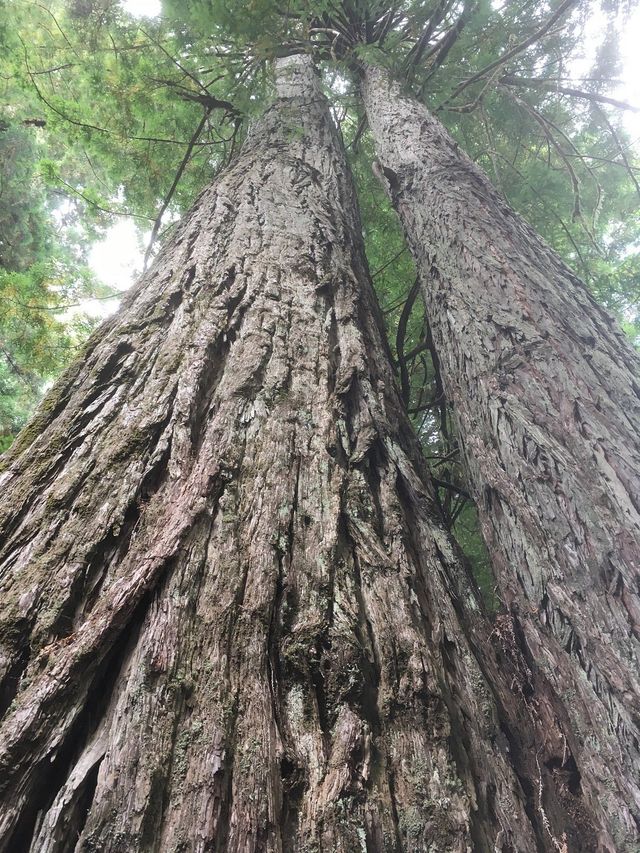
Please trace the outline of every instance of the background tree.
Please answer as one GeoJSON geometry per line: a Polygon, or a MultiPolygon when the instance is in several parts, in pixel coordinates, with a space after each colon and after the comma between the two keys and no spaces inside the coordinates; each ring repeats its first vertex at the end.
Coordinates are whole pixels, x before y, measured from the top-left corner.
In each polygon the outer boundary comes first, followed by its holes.
{"type": "Polygon", "coordinates": [[[86,210],[71,211],[63,202],[54,157],[62,156],[66,142],[49,130],[34,92],[26,90],[20,83],[19,35],[4,18],[0,27],[2,100],[0,108],[0,451],[8,447],[52,380],[75,355],[96,323],[81,308],[88,298],[106,298],[111,291],[96,280],[86,265],[87,246],[96,234],[86,210]]]}

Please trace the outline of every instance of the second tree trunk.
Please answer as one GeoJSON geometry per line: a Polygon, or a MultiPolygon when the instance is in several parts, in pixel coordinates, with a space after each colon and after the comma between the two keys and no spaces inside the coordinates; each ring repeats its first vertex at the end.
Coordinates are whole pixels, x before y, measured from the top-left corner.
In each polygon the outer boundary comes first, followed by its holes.
{"type": "Polygon", "coordinates": [[[513,212],[484,175],[422,104],[403,95],[384,69],[369,67],[364,73],[363,91],[367,114],[387,189],[404,227],[421,276],[425,302],[447,395],[454,413],[472,491],[504,601],[518,625],[530,657],[555,688],[555,709],[570,718],[571,750],[594,811],[600,813],[618,850],[636,850],[640,820],[640,610],[639,593],[640,515],[640,392],[637,357],[628,341],[559,257],[513,212]]]}

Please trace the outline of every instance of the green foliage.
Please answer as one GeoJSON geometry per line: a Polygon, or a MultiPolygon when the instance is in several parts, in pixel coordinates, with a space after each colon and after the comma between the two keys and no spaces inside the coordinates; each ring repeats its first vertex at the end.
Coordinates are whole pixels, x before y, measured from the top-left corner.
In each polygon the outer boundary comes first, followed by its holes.
{"type": "Polygon", "coordinates": [[[97,287],[85,268],[72,231],[68,229],[64,235],[59,234],[51,217],[53,199],[48,194],[47,182],[42,180],[41,162],[38,158],[41,145],[34,130],[17,122],[7,110],[0,122],[0,450],[4,450],[27,419],[47,384],[74,354],[76,345],[85,333],[86,322],[79,317],[62,319],[70,303],[97,292],[97,287]]]}
{"type": "Polygon", "coordinates": [[[6,449],[17,432],[23,425],[48,385],[76,353],[79,346],[92,328],[90,321],[82,315],[71,316],[68,311],[68,298],[74,293],[79,297],[93,292],[90,280],[69,282],[75,270],[67,268],[61,258],[36,261],[23,272],[0,270],[0,450],[6,449]]]}
{"type": "Polygon", "coordinates": [[[23,270],[36,259],[47,240],[43,193],[33,186],[34,170],[37,154],[33,136],[26,128],[15,124],[8,116],[0,118],[0,266],[5,269],[23,270]]]}
{"type": "MultiPolygon", "coordinates": [[[[161,26],[141,25],[123,15],[118,3],[3,3],[5,15],[0,32],[0,84],[3,96],[0,107],[0,384],[0,450],[9,444],[52,378],[60,372],[94,325],[81,311],[88,297],[106,298],[111,293],[88,273],[85,259],[89,248],[119,216],[131,217],[147,229],[154,220],[204,108],[191,98],[196,87],[163,48],[169,38],[161,26]],[[175,88],[186,79],[191,87],[175,88]]],[[[213,124],[200,139],[176,189],[167,218],[184,209],[228,153],[229,128],[213,124]]],[[[177,35],[171,36],[172,46],[178,55],[177,35]]]]}

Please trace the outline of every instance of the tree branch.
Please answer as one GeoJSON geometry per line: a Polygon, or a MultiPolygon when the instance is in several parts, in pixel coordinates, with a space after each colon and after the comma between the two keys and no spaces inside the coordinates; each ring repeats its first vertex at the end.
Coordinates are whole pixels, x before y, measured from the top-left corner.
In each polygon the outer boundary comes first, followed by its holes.
{"type": "Polygon", "coordinates": [[[640,108],[623,101],[600,94],[588,92],[570,87],[562,86],[554,82],[535,78],[521,78],[510,74],[506,74],[499,78],[499,82],[505,85],[523,88],[535,88],[583,99],[600,104],[608,104],[617,108],[634,112],[640,112],[640,108]]]}
{"type": "Polygon", "coordinates": [[[191,139],[169,190],[161,206],[153,226],[149,243],[145,252],[143,267],[146,270],[148,262],[153,246],[161,225],[162,218],[173,196],[184,171],[190,159],[197,140],[205,125],[209,116],[210,110],[206,110],[198,126],[191,139]]]}
{"type": "Polygon", "coordinates": [[[472,16],[477,7],[477,3],[473,0],[466,0],[462,11],[456,22],[439,43],[435,45],[425,58],[425,63],[433,54],[434,58],[429,65],[428,73],[421,85],[420,89],[421,95],[425,88],[427,81],[434,75],[444,62],[448,54],[458,39],[462,31],[472,16]]]}
{"type": "Polygon", "coordinates": [[[600,109],[598,111],[605,122],[614,141],[621,157],[625,168],[635,188],[638,195],[640,196],[640,185],[634,173],[634,171],[626,155],[625,151],[615,130],[604,110],[600,109]]]}
{"type": "Polygon", "coordinates": [[[411,392],[410,383],[406,360],[404,353],[404,346],[408,322],[417,296],[419,291],[420,281],[417,276],[404,305],[398,324],[396,336],[396,351],[400,373],[401,391],[402,398],[406,408],[409,405],[411,392]]]}
{"type": "Polygon", "coordinates": [[[545,24],[530,36],[509,50],[496,60],[485,67],[457,86],[441,107],[455,98],[466,88],[504,64],[514,57],[518,55],[547,34],[552,27],[556,22],[560,18],[573,6],[577,4],[578,0],[564,0],[556,10],[545,23],[545,24]]]}

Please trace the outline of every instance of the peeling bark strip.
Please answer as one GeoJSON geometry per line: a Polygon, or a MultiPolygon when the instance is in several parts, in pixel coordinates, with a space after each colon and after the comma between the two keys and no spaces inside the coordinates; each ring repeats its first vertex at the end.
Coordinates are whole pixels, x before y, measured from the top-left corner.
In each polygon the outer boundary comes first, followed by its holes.
{"type": "Polygon", "coordinates": [[[594,301],[580,281],[513,211],[424,106],[404,96],[383,69],[369,67],[364,74],[363,93],[379,160],[423,279],[424,295],[448,396],[453,406],[472,488],[504,598],[518,622],[528,653],[555,688],[557,707],[569,716],[576,760],[592,807],[609,829],[616,850],[638,850],[640,816],[640,620],[639,582],[640,526],[640,388],[637,355],[612,320],[594,301]]]}
{"type": "Polygon", "coordinates": [[[280,97],[252,132],[236,164],[200,197],[176,236],[53,392],[5,462],[0,523],[2,697],[5,714],[0,731],[0,850],[4,853],[239,851],[545,851],[593,849],[594,828],[584,807],[570,747],[544,687],[535,682],[509,618],[490,634],[476,606],[462,566],[435,514],[433,496],[399,398],[363,253],[360,223],[342,149],[308,59],[292,58],[279,62],[280,97]]]}

